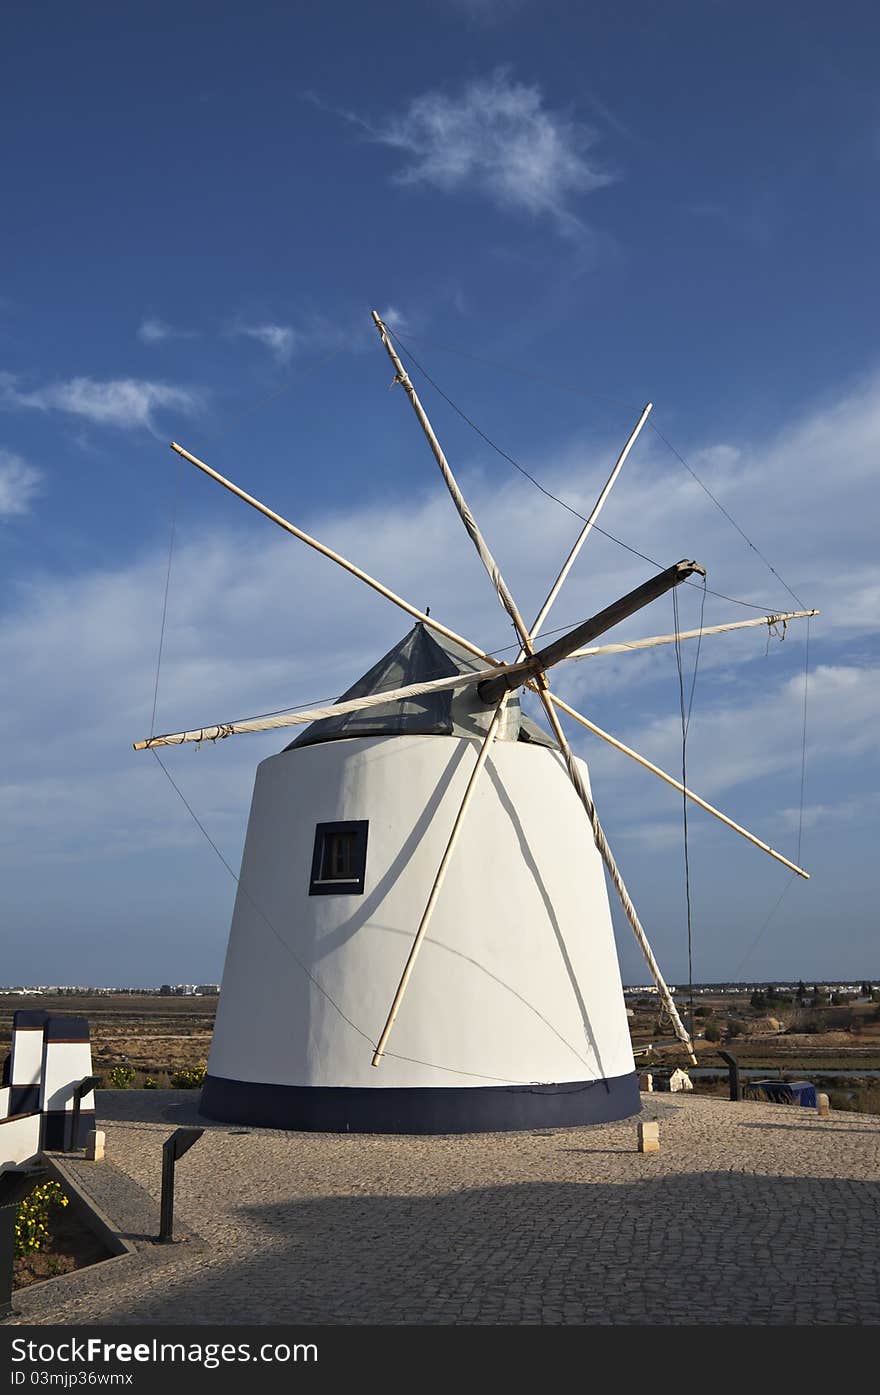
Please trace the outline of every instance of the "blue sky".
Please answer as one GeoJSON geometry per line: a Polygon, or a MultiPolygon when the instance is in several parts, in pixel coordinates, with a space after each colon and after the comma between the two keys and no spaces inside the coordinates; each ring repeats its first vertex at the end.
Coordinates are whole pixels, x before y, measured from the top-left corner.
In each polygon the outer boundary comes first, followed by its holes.
{"type": "MultiPolygon", "coordinates": [[[[765,929],[788,874],[697,811],[690,817],[696,977],[877,976],[875,837],[878,797],[877,480],[880,374],[876,338],[880,109],[874,65],[880,26],[873,6],[699,3],[578,6],[517,0],[438,0],[428,5],[81,5],[52,11],[8,4],[3,17],[6,210],[0,239],[0,517],[5,738],[0,783],[4,950],[0,981],[140,983],[220,977],[234,886],[149,755],[130,748],[150,727],[171,518],[180,491],[156,729],[167,730],[335,696],[408,629],[408,619],[258,518],[167,451],[172,436],[406,596],[491,648],[509,643],[509,629],[464,535],[370,323],[369,308],[382,310],[434,379],[503,448],[576,509],[588,510],[644,400],[654,401],[653,420],[805,604],[823,609],[812,629],[803,858],[814,879],[792,885],[765,929]]],[[[778,644],[759,631],[704,641],[688,753],[691,786],[790,856],[799,836],[804,626],[778,644]]],[[[693,555],[707,567],[711,589],[773,610],[794,607],[787,592],[696,485],[656,432],[645,430],[603,515],[603,527],[664,564],[693,555]]],[[[687,974],[680,801],[673,792],[576,728],[571,739],[590,764],[598,806],[660,961],[673,983],[687,974]]],[[[537,610],[579,525],[502,460],[414,373],[426,405],[523,609],[537,610]]],[[[561,694],[674,774],[680,760],[677,673],[671,648],[584,663],[558,672],[561,694]]],[[[255,763],[284,744],[270,734],[168,752],[167,766],[230,863],[238,867],[255,763]]],[[[647,565],[604,538],[591,539],[548,623],[574,623],[646,578],[647,565]]],[[[626,625],[630,637],[672,629],[668,597],[626,625]]],[[[619,934],[624,978],[646,978],[625,926],[619,934]]],[[[758,613],[709,596],[707,624],[758,613]]],[[[700,593],[681,593],[682,624],[699,623],[700,593]]]]}

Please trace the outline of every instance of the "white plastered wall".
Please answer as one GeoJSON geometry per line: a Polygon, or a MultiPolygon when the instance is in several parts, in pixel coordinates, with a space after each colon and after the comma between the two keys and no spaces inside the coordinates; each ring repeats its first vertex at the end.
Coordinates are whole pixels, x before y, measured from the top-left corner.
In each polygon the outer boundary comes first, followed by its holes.
{"type": "Polygon", "coordinates": [[[43,1027],[14,1028],[12,1041],[10,1081],[11,1085],[18,1087],[38,1085],[41,1078],[43,1051],[43,1027]]]}
{"type": "MultiPolygon", "coordinates": [[[[49,1041],[45,1043],[43,1054],[43,1064],[40,1097],[40,1109],[48,1111],[72,1111],[75,1090],[80,1081],[92,1074],[90,1042],[86,1041],[49,1041]]],[[[81,1109],[84,1114],[95,1110],[94,1093],[90,1091],[82,1098],[81,1109]]]]}
{"type": "Polygon", "coordinates": [[[0,1171],[7,1167],[14,1167],[30,1161],[39,1153],[42,1121],[39,1112],[3,1119],[0,1123],[0,1171]]]}
{"type": "Polygon", "coordinates": [[[478,742],[455,737],[401,736],[351,739],[305,747],[268,758],[258,770],[209,1066],[212,1075],[255,1082],[321,1086],[472,1086],[617,1078],[634,1070],[602,865],[587,820],[557,753],[524,743],[497,742],[481,777],[387,1051],[378,1069],[370,1062],[478,749],[478,742]],[[316,823],[360,819],[370,821],[364,895],[308,895],[316,823]]]}

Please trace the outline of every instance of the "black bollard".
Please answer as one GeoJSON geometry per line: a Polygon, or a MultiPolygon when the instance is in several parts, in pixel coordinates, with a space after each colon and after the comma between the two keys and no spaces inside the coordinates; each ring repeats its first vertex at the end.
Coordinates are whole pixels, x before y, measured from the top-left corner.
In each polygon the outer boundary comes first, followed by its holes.
{"type": "Polygon", "coordinates": [[[742,1089],[740,1081],[738,1061],[731,1053],[724,1051],[719,1051],[719,1056],[728,1064],[730,1100],[734,1102],[742,1100],[742,1089]]]}
{"type": "Polygon", "coordinates": [[[163,1145],[161,1197],[160,1210],[160,1230],[158,1238],[160,1243],[171,1243],[173,1239],[174,1177],[175,1162],[186,1153],[198,1140],[205,1130],[199,1128],[189,1128],[184,1127],[176,1130],[163,1145]]]}
{"type": "Polygon", "coordinates": [[[20,1203],[48,1176],[47,1170],[40,1166],[7,1168],[0,1175],[0,1321],[12,1315],[13,1265],[15,1254],[15,1230],[20,1203]]]}
{"type": "Polygon", "coordinates": [[[76,1087],[74,1093],[70,1138],[64,1152],[71,1152],[76,1150],[81,1146],[79,1142],[79,1130],[82,1099],[100,1084],[100,1077],[90,1076],[82,1079],[76,1087]]]}

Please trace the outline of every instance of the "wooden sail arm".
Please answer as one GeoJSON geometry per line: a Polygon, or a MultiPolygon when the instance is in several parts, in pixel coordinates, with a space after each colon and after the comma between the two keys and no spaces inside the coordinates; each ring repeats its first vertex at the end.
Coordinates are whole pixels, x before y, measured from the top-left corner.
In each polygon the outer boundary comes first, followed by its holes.
{"type": "Polygon", "coordinates": [[[495,705],[503,692],[521,684],[530,676],[541,673],[568,657],[571,652],[598,635],[603,633],[685,580],[696,572],[705,575],[704,569],[694,561],[682,560],[647,581],[597,614],[520,663],[512,666],[498,677],[483,681],[478,688],[480,699],[488,705],[495,705]]]}
{"type": "Polygon", "coordinates": [[[376,1045],[371,1064],[374,1068],[379,1065],[400,1008],[410,978],[429,925],[476,786],[501,725],[509,694],[505,693],[500,700],[484,738],[458,810],[440,863],[383,1028],[376,1045]]]}
{"type": "Polygon", "coordinates": [[[265,505],[175,442],[170,442],[171,449],[290,534],[342,567],[370,587],[431,629],[451,639],[472,654],[490,664],[494,663],[493,657],[456,632],[411,604],[366,572],[265,505]]]}
{"type": "Polygon", "coordinates": [[[274,713],[253,718],[213,724],[181,732],[156,736],[134,743],[134,750],[142,750],[160,746],[173,746],[191,742],[215,741],[236,734],[259,732],[299,725],[307,725],[314,721],[355,713],[396,702],[406,701],[425,694],[431,694],[475,684],[483,678],[504,671],[497,665],[490,668],[422,682],[312,709],[274,713]]]}
{"type": "Polygon", "coordinates": [[[502,604],[512,620],[522,643],[529,654],[533,651],[526,624],[495,559],[465,499],[429,419],[383,323],[377,312],[373,311],[372,316],[383,344],[395,369],[395,380],[403,387],[422,429],[455,506],[502,604]]]}
{"type": "MultiPolygon", "coordinates": [[[[497,665],[448,678],[420,683],[324,707],[210,724],[180,732],[164,734],[133,743],[133,749],[139,750],[222,739],[232,735],[259,732],[306,724],[330,716],[338,716],[391,702],[402,701],[427,693],[468,686],[509,671],[507,666],[497,665]]],[[[574,651],[561,662],[627,652],[713,634],[766,625],[785,624],[794,619],[819,615],[818,609],[777,614],[746,621],[736,622],[673,634],[656,636],[574,651]]]]}
{"type": "Polygon", "coordinates": [[[817,609],[767,615],[744,621],[726,623],[675,633],[671,633],[574,650],[567,656],[571,661],[605,655],[620,654],[707,636],[763,626],[770,628],[781,624],[784,628],[789,621],[816,616],[821,612],[817,609]]]}
{"type": "MultiPolygon", "coordinates": [[[[397,378],[403,385],[419,419],[453,501],[504,606],[514,623],[521,642],[521,656],[534,654],[534,643],[457,483],[422,407],[378,315],[374,312],[373,317],[397,373],[397,378]]],[[[594,807],[579,774],[573,754],[561,729],[557,715],[543,688],[546,682],[541,672],[535,680],[541,689],[540,695],[552,727],[565,757],[569,774],[590,818],[596,842],[648,964],[678,1034],[686,1044],[693,1060],[693,1047],[679,1017],[624,884],[596,815],[594,807]]]]}
{"type": "Polygon", "coordinates": [[[563,711],[594,734],[641,765],[666,783],[670,785],[707,812],[802,878],[809,879],[809,873],[774,849],[649,760],[598,726],[553,693],[544,694],[555,707],[563,711]]]}
{"type": "Polygon", "coordinates": [[[545,685],[538,694],[566,765],[568,776],[589,820],[595,844],[618,896],[623,910],[642,952],[649,970],[678,1037],[685,1046],[692,1064],[696,1064],[693,1043],[679,1015],[674,1001],[652,950],[643,926],[624,882],[573,751],[562,728],[548,689],[545,685]]]}
{"type": "Polygon", "coordinates": [[[638,421],[618,457],[614,467],[573,546],[529,632],[530,637],[533,641],[544,623],[575,561],[596,523],[625,462],[635,443],[652,409],[652,403],[648,402],[643,409],[638,421]]]}

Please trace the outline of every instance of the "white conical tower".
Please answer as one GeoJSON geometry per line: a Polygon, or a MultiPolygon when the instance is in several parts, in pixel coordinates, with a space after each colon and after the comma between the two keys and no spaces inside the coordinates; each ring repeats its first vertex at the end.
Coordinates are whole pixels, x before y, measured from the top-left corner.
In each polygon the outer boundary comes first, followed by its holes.
{"type": "MultiPolygon", "coordinates": [[[[391,1132],[459,1132],[582,1123],[619,1118],[639,1110],[639,1098],[602,867],[588,820],[553,742],[511,702],[469,814],[469,837],[458,847],[396,1026],[392,1046],[373,1069],[372,1056],[491,713],[469,687],[316,722],[283,752],[262,762],[257,774],[202,1112],[229,1121],[287,1128],[391,1132]]],[[[417,626],[339,701],[477,668],[472,658],[417,626]]]]}

